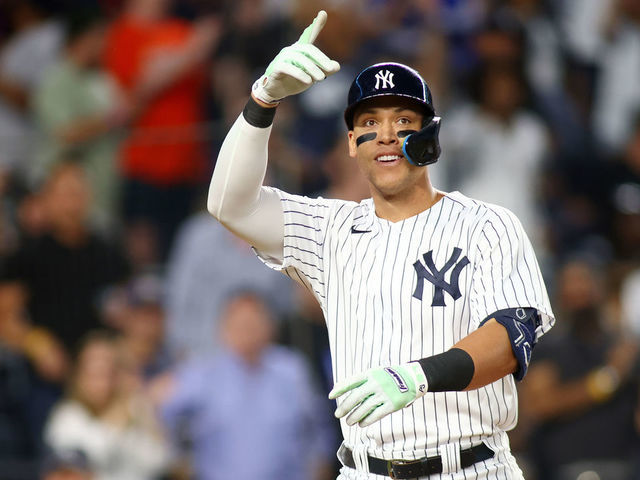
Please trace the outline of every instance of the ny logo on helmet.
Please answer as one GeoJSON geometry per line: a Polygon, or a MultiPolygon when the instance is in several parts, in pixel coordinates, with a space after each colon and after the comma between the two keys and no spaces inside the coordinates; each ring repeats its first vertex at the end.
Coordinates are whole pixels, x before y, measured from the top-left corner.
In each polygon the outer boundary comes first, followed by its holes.
{"type": "Polygon", "coordinates": [[[444,291],[450,294],[455,301],[462,296],[459,287],[459,277],[462,271],[470,262],[466,256],[460,257],[462,251],[459,247],[455,247],[450,257],[441,270],[437,269],[433,260],[433,251],[431,250],[423,255],[424,265],[418,259],[413,265],[417,275],[417,284],[412,297],[422,300],[424,284],[424,278],[432,283],[435,288],[431,306],[446,306],[444,299],[444,291]],[[447,284],[444,276],[451,269],[450,280],[447,284]]]}
{"type": "Polygon", "coordinates": [[[393,82],[393,78],[394,74],[388,70],[381,70],[375,75],[376,83],[374,88],[377,90],[381,88],[394,88],[395,86],[393,82]],[[382,85],[379,83],[382,82],[382,85]]]}

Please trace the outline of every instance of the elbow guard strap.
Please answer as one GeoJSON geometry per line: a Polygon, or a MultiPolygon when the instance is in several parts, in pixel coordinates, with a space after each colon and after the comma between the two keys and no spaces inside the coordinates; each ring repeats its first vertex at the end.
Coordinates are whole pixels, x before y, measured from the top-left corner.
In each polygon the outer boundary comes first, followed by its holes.
{"type": "Polygon", "coordinates": [[[418,360],[425,374],[429,392],[460,391],[464,390],[470,383],[473,377],[475,370],[475,366],[472,357],[464,350],[457,348],[452,348],[446,352],[419,360],[418,360]]]}
{"type": "Polygon", "coordinates": [[[246,121],[251,125],[258,128],[266,128],[272,125],[275,115],[276,107],[272,107],[270,108],[261,106],[251,97],[250,97],[243,111],[243,115],[246,121]]]}
{"type": "Polygon", "coordinates": [[[539,312],[534,308],[528,308],[520,307],[496,311],[481,322],[481,325],[493,318],[507,330],[512,349],[518,363],[518,368],[513,374],[515,379],[519,381],[523,379],[527,371],[531,358],[532,350],[537,342],[536,335],[536,329],[541,323],[539,312]]]}

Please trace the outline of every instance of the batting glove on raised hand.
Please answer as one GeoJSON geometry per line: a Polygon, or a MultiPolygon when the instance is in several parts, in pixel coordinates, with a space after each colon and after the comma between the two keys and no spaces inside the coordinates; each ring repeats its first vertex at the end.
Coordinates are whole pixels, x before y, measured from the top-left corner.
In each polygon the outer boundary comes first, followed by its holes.
{"type": "Polygon", "coordinates": [[[346,421],[351,427],[357,423],[362,427],[367,427],[387,415],[411,404],[417,399],[425,395],[428,390],[427,380],[421,366],[418,362],[409,362],[409,363],[391,367],[382,367],[374,368],[336,384],[329,394],[330,400],[349,394],[339,402],[335,414],[338,419],[348,414],[346,421]]]}
{"type": "Polygon", "coordinates": [[[326,22],[327,16],[326,11],[320,11],[314,20],[303,32],[297,42],[282,49],[269,65],[264,75],[255,82],[252,88],[252,92],[255,98],[267,104],[275,104],[287,96],[300,93],[308,88],[313,84],[322,80],[340,69],[339,63],[330,59],[313,44],[326,22]]]}

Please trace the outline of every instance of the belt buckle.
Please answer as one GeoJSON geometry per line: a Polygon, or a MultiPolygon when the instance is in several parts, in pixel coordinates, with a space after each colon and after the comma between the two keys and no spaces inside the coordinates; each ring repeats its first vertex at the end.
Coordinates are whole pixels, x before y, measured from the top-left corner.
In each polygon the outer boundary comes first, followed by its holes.
{"type": "Polygon", "coordinates": [[[395,480],[397,478],[395,472],[394,467],[399,466],[405,466],[418,465],[422,463],[423,459],[419,459],[417,460],[408,460],[410,461],[402,460],[391,460],[387,462],[388,473],[389,477],[395,480]]]}
{"type": "Polygon", "coordinates": [[[387,464],[388,475],[391,479],[395,479],[396,478],[395,475],[393,468],[394,464],[394,461],[388,461],[387,464]]]}

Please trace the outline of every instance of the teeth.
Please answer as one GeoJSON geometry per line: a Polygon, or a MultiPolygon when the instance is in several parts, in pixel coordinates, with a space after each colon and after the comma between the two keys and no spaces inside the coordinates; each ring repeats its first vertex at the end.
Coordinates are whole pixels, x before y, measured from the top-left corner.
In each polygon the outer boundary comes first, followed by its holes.
{"type": "Polygon", "coordinates": [[[385,155],[377,157],[377,161],[387,162],[390,161],[398,160],[400,157],[397,155],[385,155]]]}

